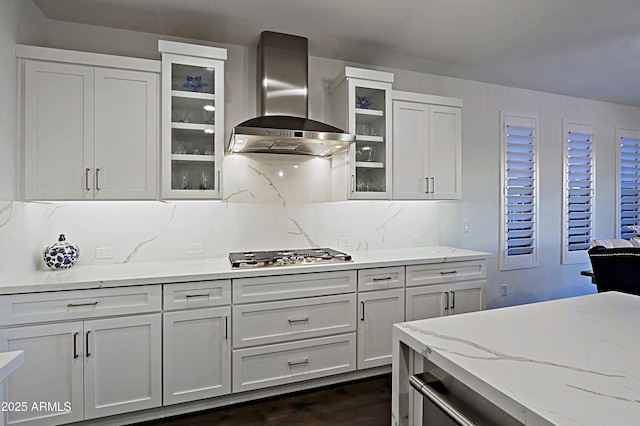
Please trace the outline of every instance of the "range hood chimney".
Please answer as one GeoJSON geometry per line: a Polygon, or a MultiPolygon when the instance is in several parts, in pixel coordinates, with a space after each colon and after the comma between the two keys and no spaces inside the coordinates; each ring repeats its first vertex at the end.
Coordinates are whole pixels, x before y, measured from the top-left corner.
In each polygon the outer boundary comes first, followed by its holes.
{"type": "Polygon", "coordinates": [[[328,157],[344,151],[355,141],[355,136],[337,128],[308,118],[308,42],[307,38],[267,31],[263,31],[258,46],[258,104],[261,116],[246,121],[233,128],[228,148],[228,152],[241,152],[310,155],[328,157]]]}

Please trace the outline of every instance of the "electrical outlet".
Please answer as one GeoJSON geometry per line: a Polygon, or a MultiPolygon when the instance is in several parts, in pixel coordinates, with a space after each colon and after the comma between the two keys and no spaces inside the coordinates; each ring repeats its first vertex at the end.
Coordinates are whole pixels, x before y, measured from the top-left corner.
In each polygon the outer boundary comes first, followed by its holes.
{"type": "Polygon", "coordinates": [[[96,253],[95,255],[96,259],[110,259],[115,258],[115,248],[113,247],[96,247],[96,253]]]}
{"type": "Polygon", "coordinates": [[[187,244],[187,255],[202,254],[204,251],[203,247],[203,243],[189,243],[191,244],[187,244]]]}
{"type": "Polygon", "coordinates": [[[507,284],[503,284],[502,286],[501,284],[501,296],[507,296],[507,284]]]}
{"type": "Polygon", "coordinates": [[[351,238],[349,237],[339,237],[339,239],[338,243],[339,247],[347,247],[351,246],[351,238]]]}
{"type": "Polygon", "coordinates": [[[465,233],[469,233],[470,229],[470,225],[469,221],[463,221],[462,226],[462,232],[465,233]]]}
{"type": "Polygon", "coordinates": [[[423,235],[421,234],[413,234],[411,237],[411,243],[418,244],[423,242],[423,235]]]}

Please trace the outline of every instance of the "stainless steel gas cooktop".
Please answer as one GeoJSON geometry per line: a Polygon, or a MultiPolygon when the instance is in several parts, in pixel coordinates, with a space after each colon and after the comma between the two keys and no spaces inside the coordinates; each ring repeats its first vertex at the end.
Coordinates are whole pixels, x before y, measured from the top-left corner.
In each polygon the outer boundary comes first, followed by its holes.
{"type": "Polygon", "coordinates": [[[320,264],[335,263],[351,261],[351,256],[342,252],[328,248],[312,248],[308,249],[279,250],[271,251],[239,252],[229,253],[229,259],[233,269],[255,267],[320,264]]]}

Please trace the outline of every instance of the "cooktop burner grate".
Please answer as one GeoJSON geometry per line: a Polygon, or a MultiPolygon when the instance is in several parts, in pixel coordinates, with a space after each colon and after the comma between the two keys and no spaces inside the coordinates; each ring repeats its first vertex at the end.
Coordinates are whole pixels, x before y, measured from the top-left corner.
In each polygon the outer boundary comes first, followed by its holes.
{"type": "Polygon", "coordinates": [[[345,253],[329,248],[312,248],[308,249],[298,249],[267,251],[243,252],[233,252],[228,255],[233,269],[255,267],[297,265],[302,265],[332,263],[344,262],[352,260],[351,256],[345,253]]]}

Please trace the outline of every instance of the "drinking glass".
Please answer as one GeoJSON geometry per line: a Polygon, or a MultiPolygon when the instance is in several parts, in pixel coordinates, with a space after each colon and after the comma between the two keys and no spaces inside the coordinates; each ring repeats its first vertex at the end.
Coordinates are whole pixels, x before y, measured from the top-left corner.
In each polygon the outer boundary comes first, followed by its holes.
{"type": "Polygon", "coordinates": [[[190,176],[190,172],[186,170],[181,170],[180,169],[178,179],[179,177],[179,185],[180,189],[188,189],[189,187],[190,176]]]}
{"type": "Polygon", "coordinates": [[[207,190],[212,188],[212,172],[208,171],[202,171],[201,174],[201,189],[207,190]]]}

